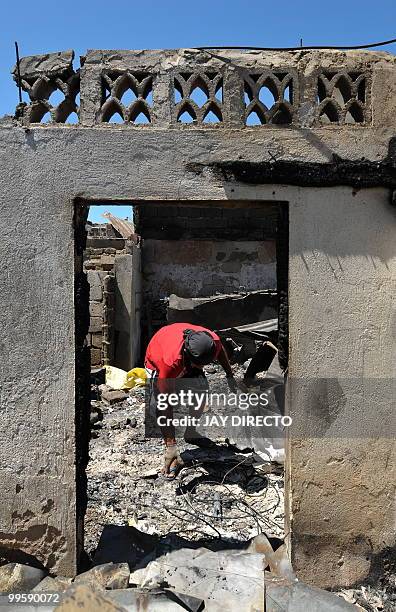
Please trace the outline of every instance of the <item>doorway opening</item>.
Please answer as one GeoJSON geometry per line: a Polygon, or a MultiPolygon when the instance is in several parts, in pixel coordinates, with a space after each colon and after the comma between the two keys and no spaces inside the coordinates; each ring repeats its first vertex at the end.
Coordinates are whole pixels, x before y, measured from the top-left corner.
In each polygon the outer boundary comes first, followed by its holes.
{"type": "MultiPolygon", "coordinates": [[[[287,371],[288,203],[246,202],[77,202],[75,211],[76,279],[76,400],[78,487],[78,518],[80,543],[94,562],[117,561],[131,528],[169,547],[205,545],[216,549],[242,547],[261,532],[280,543],[284,535],[284,443],[282,426],[265,436],[260,429],[245,426],[236,433],[223,425],[206,431],[215,446],[202,449],[177,439],[186,466],[173,482],[157,477],[163,460],[162,436],[148,436],[145,428],[146,404],[145,388],[113,389],[105,377],[110,368],[126,372],[144,365],[145,350],[152,336],[165,325],[176,323],[200,325],[217,333],[226,350],[237,380],[243,382],[237,396],[265,393],[269,399],[264,414],[280,415],[284,414],[284,376],[287,371]],[[262,348],[269,344],[278,350],[272,354],[262,348]]],[[[219,393],[227,393],[226,380],[219,364],[204,367],[210,388],[219,393]]],[[[232,415],[228,405],[222,405],[214,415],[232,415]]],[[[257,415],[263,409],[247,407],[247,415],[257,415]]]]}

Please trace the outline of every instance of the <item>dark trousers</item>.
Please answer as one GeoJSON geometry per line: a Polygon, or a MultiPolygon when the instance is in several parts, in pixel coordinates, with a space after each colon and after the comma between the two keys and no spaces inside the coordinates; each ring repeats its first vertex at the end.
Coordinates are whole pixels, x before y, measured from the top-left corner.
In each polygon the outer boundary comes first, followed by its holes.
{"type": "Polygon", "coordinates": [[[263,372],[268,370],[277,352],[275,349],[266,342],[258,348],[256,354],[252,358],[248,367],[245,374],[245,379],[254,379],[257,373],[263,372]]]}

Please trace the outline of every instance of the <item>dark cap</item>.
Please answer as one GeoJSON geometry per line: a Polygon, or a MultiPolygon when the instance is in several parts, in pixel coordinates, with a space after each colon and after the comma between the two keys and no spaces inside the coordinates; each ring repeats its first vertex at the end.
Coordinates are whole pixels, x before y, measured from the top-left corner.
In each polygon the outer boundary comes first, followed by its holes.
{"type": "Polygon", "coordinates": [[[214,340],[208,332],[204,331],[194,331],[190,329],[186,329],[183,333],[185,338],[184,343],[184,347],[187,354],[193,364],[202,365],[208,364],[214,359],[216,351],[216,345],[214,340]]]}

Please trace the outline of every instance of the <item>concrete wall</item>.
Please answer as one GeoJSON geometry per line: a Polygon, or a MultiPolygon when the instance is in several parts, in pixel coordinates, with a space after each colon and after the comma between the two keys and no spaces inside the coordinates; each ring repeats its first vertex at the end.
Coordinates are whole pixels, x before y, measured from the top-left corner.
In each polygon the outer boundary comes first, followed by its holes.
{"type": "MultiPolygon", "coordinates": [[[[40,182],[44,187],[46,172],[42,166],[41,171],[25,157],[25,170],[32,164],[32,179],[20,180],[24,170],[18,162],[11,140],[1,151],[0,189],[2,241],[2,260],[8,263],[1,277],[1,327],[3,331],[1,346],[1,376],[0,487],[2,494],[0,526],[0,549],[11,549],[16,558],[26,562],[31,557],[48,566],[56,565],[59,573],[72,573],[76,567],[77,551],[76,530],[75,445],[74,366],[75,362],[73,284],[74,268],[73,202],[64,195],[60,204],[56,193],[44,188],[40,195],[40,182]],[[27,184],[35,191],[34,196],[27,184]]],[[[0,130],[3,144],[4,130],[0,130]]]]}
{"type": "Polygon", "coordinates": [[[152,295],[154,299],[164,297],[174,293],[182,297],[202,297],[220,293],[235,293],[243,285],[247,291],[276,288],[276,266],[275,241],[258,242],[254,241],[227,241],[217,242],[202,240],[179,240],[175,241],[146,239],[142,250],[143,262],[142,268],[143,276],[143,291],[152,295]]]}
{"type": "MultiPolygon", "coordinates": [[[[0,224],[3,267],[0,279],[1,381],[0,483],[3,501],[0,511],[0,544],[14,554],[31,555],[60,573],[73,574],[77,559],[76,505],[82,503],[76,494],[76,443],[80,444],[81,432],[75,430],[75,412],[73,199],[89,200],[171,201],[264,202],[290,201],[290,377],[288,405],[299,423],[315,414],[320,436],[308,441],[306,434],[292,440],[288,468],[292,529],[290,537],[294,562],[299,575],[319,584],[348,584],[371,573],[390,547],[394,534],[394,470],[392,459],[391,403],[385,388],[393,346],[390,288],[396,254],[394,236],[395,214],[388,204],[390,192],[380,189],[316,189],[234,182],[207,169],[197,174],[187,164],[225,160],[270,161],[275,148],[278,159],[328,163],[334,155],[353,160],[364,157],[374,162],[386,158],[393,129],[396,76],[393,58],[384,54],[355,53],[283,54],[283,62],[301,61],[306,74],[333,65],[350,67],[370,63],[372,122],[357,126],[339,125],[305,128],[275,126],[235,129],[184,128],[167,130],[144,126],[30,126],[28,132],[13,119],[0,121],[0,224]],[[382,427],[372,436],[356,434],[362,421],[382,427]],[[362,403],[363,387],[368,391],[370,401],[362,403]]],[[[85,65],[86,74],[101,67],[97,54],[93,63],[85,65]]],[[[85,116],[92,110],[92,98],[86,105],[85,116]]],[[[262,56],[249,54],[252,65],[262,56]]]]}
{"type": "Polygon", "coordinates": [[[139,246],[131,245],[131,253],[117,256],[115,263],[115,281],[116,285],[115,296],[115,351],[114,364],[128,371],[136,365],[140,354],[140,341],[141,293],[141,254],[139,246]]]}
{"type": "Polygon", "coordinates": [[[148,207],[138,204],[134,208],[135,229],[143,238],[142,258],[143,292],[153,300],[165,297],[173,293],[183,297],[209,296],[216,293],[236,293],[242,285],[249,291],[276,287],[276,269],[275,240],[277,217],[277,210],[275,205],[238,207],[225,211],[221,207],[170,205],[154,203],[148,207]]]}
{"type": "Polygon", "coordinates": [[[395,421],[394,415],[395,313],[392,304],[395,288],[396,256],[394,239],[396,212],[390,205],[388,191],[379,189],[358,192],[345,188],[316,190],[299,190],[290,202],[289,322],[290,330],[289,409],[296,425],[290,444],[291,521],[293,562],[301,578],[328,587],[360,583],[369,574],[381,574],[381,558],[394,547],[395,504],[394,477],[396,472],[395,421]]]}

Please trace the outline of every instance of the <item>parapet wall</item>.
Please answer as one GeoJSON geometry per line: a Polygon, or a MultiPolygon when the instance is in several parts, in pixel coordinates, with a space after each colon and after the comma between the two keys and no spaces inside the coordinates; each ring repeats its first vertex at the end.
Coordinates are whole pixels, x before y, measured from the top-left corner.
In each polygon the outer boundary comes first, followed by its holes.
{"type": "Polygon", "coordinates": [[[384,90],[386,83],[384,68],[393,69],[395,58],[385,53],[313,51],[275,52],[183,49],[153,51],[89,51],[81,60],[81,69],[72,68],[74,53],[70,51],[23,58],[20,66],[22,87],[30,96],[30,103],[21,110],[25,123],[40,123],[49,112],[53,123],[67,123],[74,112],[81,125],[109,124],[115,120],[124,126],[148,129],[156,127],[189,129],[194,128],[220,129],[269,126],[312,128],[327,125],[383,125],[388,105],[384,90]],[[54,91],[62,96],[55,101],[54,91]]]}

